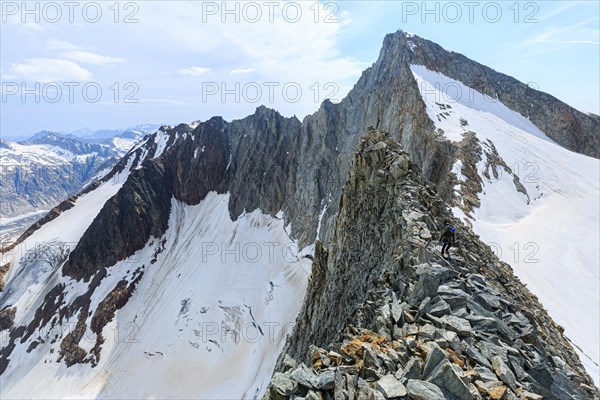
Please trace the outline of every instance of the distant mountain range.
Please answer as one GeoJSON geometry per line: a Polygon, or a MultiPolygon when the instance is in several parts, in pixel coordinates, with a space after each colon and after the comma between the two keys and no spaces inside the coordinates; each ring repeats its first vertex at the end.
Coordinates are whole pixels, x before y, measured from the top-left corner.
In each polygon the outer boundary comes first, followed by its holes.
{"type": "Polygon", "coordinates": [[[37,138],[42,137],[50,133],[57,133],[69,137],[76,137],[91,141],[109,139],[116,136],[140,134],[144,135],[145,134],[154,132],[159,129],[162,124],[155,124],[145,123],[126,128],[118,129],[103,129],[95,130],[88,128],[83,128],[71,131],[52,131],[44,130],[36,133],[30,136],[26,134],[14,135],[7,133],[1,133],[1,140],[8,141],[18,142],[35,140],[37,138]]]}
{"type": "Polygon", "coordinates": [[[146,124],[123,130],[108,130],[92,131],[88,129],[65,133],[41,131],[23,141],[14,141],[0,140],[0,161],[1,165],[0,188],[3,200],[0,206],[0,217],[13,217],[50,208],[83,189],[86,185],[113,167],[116,162],[136,143],[146,135],[155,131],[158,126],[146,124]]]}

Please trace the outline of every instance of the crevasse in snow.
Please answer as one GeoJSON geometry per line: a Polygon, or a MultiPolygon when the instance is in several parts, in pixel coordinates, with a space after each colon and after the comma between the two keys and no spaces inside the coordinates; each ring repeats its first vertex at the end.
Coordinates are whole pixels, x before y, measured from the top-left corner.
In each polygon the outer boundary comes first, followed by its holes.
{"type": "MultiPolygon", "coordinates": [[[[126,398],[252,398],[265,388],[286,335],[291,331],[305,291],[311,262],[285,232],[283,219],[273,218],[258,210],[242,215],[235,222],[230,219],[228,208],[229,195],[210,193],[199,205],[191,206],[173,200],[168,230],[162,238],[151,238],[145,248],[112,267],[92,297],[92,311],[120,280],[131,282],[140,271],[144,273],[133,295],[102,332],[105,340],[99,363],[94,369],[88,364],[66,367],[64,363],[56,363],[60,340],[54,343],[48,338],[31,353],[25,353],[32,339],[49,334],[45,331],[36,332],[28,342],[18,345],[8,369],[0,378],[3,396],[22,398],[33,392],[54,398],[85,397],[126,398]],[[143,386],[130,384],[144,381],[143,386]]],[[[46,292],[60,282],[68,286],[68,303],[87,290],[87,284],[62,277],[59,271],[50,271],[41,277],[41,289],[16,293],[10,298],[20,304],[16,324],[29,319],[46,292]]],[[[51,229],[75,222],[78,209],[77,205],[55,225],[51,223],[33,240],[70,239],[51,229]]],[[[88,329],[80,344],[86,351],[93,347],[97,336],[88,329]]],[[[69,324],[63,324],[60,336],[68,333],[69,324]]]]}

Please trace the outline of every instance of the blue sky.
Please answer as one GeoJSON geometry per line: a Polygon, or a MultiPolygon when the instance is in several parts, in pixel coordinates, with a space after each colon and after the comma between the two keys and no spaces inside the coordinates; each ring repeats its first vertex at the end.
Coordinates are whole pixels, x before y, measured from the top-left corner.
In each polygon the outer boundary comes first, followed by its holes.
{"type": "Polygon", "coordinates": [[[43,130],[67,131],[83,128],[122,128],[142,123],[171,123],[188,122],[220,115],[229,120],[244,117],[261,104],[300,118],[315,111],[325,98],[341,99],[354,84],[362,71],[376,61],[384,35],[400,29],[414,33],[539,88],[583,111],[600,113],[600,28],[600,10],[598,1],[416,2],[409,1],[255,2],[180,2],[176,1],[102,2],[26,2],[1,0],[0,71],[2,87],[0,134],[4,136],[27,135],[43,130]]]}

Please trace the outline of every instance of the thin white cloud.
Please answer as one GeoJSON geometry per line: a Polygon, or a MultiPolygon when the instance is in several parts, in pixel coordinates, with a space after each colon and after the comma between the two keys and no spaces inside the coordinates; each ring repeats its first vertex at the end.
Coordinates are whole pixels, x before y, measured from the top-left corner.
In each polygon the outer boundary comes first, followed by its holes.
{"type": "Polygon", "coordinates": [[[545,14],[538,18],[538,21],[541,22],[549,19],[558,15],[561,15],[566,11],[576,6],[578,6],[585,2],[581,1],[570,1],[568,2],[563,3],[565,4],[559,6],[553,10],[545,14]]]}
{"type": "Polygon", "coordinates": [[[247,68],[245,69],[234,69],[230,71],[230,74],[234,74],[232,75],[238,74],[242,74],[249,73],[255,71],[255,68],[247,68]]]}
{"type": "Polygon", "coordinates": [[[44,31],[44,29],[41,24],[36,23],[33,21],[27,21],[19,24],[19,31],[25,35],[34,36],[44,31]]]}
{"type": "Polygon", "coordinates": [[[109,65],[120,64],[126,61],[122,58],[100,55],[92,52],[75,50],[62,53],[61,52],[61,56],[73,61],[82,63],[86,64],[97,65],[109,65]]]}
{"type": "Polygon", "coordinates": [[[564,38],[564,35],[570,35],[577,34],[586,35],[591,34],[591,37],[597,38],[598,33],[598,29],[580,29],[591,22],[597,22],[598,18],[594,17],[565,27],[554,27],[530,39],[523,41],[520,45],[520,47],[533,46],[543,43],[583,43],[590,44],[587,42],[597,42],[596,40],[580,39],[572,39],[564,38]]]}
{"type": "Polygon", "coordinates": [[[50,50],[64,50],[62,51],[71,50],[78,50],[79,46],[76,45],[69,42],[57,39],[50,39],[45,41],[45,47],[50,50]]]}
{"type": "Polygon", "coordinates": [[[546,43],[565,44],[583,44],[596,45],[600,45],[600,42],[591,40],[543,40],[542,43],[546,43]]]}
{"type": "Polygon", "coordinates": [[[191,67],[178,69],[177,72],[182,75],[197,76],[201,76],[211,72],[210,68],[201,67],[197,66],[193,66],[191,67]]]}
{"type": "Polygon", "coordinates": [[[12,64],[7,73],[3,75],[3,79],[10,80],[16,79],[25,81],[46,83],[50,82],[65,81],[84,81],[89,80],[93,77],[91,72],[72,61],[64,59],[44,58],[34,58],[28,59],[21,63],[16,64],[12,64]]]}

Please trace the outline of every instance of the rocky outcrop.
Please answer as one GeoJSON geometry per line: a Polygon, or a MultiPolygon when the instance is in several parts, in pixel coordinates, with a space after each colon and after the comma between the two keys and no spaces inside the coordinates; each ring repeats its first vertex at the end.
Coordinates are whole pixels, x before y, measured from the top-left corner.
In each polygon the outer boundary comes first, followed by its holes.
{"type": "Polygon", "coordinates": [[[599,394],[561,330],[551,319],[535,297],[470,229],[454,219],[432,185],[425,180],[400,146],[383,133],[372,131],[361,142],[344,188],[334,231],[328,249],[318,243],[308,290],[294,331],[283,352],[266,398],[281,399],[377,399],[381,398],[444,399],[593,399],[599,394]],[[459,244],[450,261],[439,257],[435,237],[446,218],[459,228],[459,244]]]}
{"type": "Polygon", "coordinates": [[[6,264],[0,266],[0,292],[3,291],[5,285],[4,283],[4,279],[6,275],[10,268],[10,263],[6,263],[6,264]]]}
{"type": "Polygon", "coordinates": [[[13,326],[16,312],[16,309],[13,307],[7,307],[0,311],[0,331],[7,329],[8,329],[13,326]]]}

